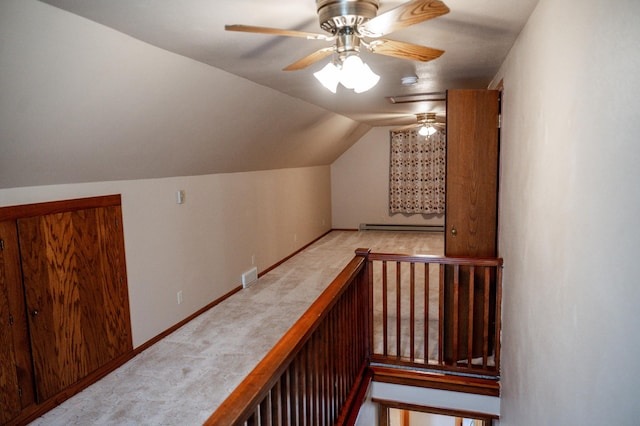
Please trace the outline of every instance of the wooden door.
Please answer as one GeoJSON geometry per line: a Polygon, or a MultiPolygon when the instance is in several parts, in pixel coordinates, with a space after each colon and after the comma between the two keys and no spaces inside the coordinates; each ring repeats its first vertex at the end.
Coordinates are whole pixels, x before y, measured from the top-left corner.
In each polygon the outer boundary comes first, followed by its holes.
{"type": "Polygon", "coordinates": [[[24,304],[24,297],[20,267],[20,258],[16,224],[14,220],[0,221],[0,424],[4,424],[19,414],[26,407],[33,404],[35,400],[34,393],[31,358],[24,304]]]}
{"type": "Polygon", "coordinates": [[[495,257],[497,253],[497,200],[498,178],[498,134],[499,90],[452,90],[447,92],[447,154],[445,236],[445,256],[495,257]]]}
{"type": "Polygon", "coordinates": [[[37,397],[39,402],[44,401],[110,361],[132,350],[122,227],[120,205],[44,215],[17,220],[21,248],[24,286],[29,323],[37,397]]]}
{"type": "MultiPolygon", "coordinates": [[[[447,158],[445,232],[445,255],[451,257],[495,257],[497,253],[497,225],[499,134],[498,124],[499,108],[499,90],[452,90],[447,92],[447,158]]],[[[484,272],[476,269],[472,275],[468,268],[460,268],[457,275],[449,266],[446,271],[445,312],[445,360],[450,362],[456,359],[468,358],[469,334],[473,336],[472,357],[481,356],[484,342],[482,314],[485,308],[484,297],[484,272]],[[458,342],[454,342],[454,328],[457,329],[458,342]],[[458,281],[454,288],[454,277],[458,281]]],[[[491,291],[490,298],[495,292],[495,277],[492,277],[491,291]]],[[[492,314],[495,310],[495,304],[487,306],[492,314]]],[[[493,347],[493,339],[490,333],[488,346],[493,347]]]]}

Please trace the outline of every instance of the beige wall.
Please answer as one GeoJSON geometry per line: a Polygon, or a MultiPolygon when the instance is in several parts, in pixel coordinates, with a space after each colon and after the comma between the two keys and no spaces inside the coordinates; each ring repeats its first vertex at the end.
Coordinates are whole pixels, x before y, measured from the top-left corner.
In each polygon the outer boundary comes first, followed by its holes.
{"type": "Polygon", "coordinates": [[[342,155],[331,165],[332,209],[333,227],[355,229],[362,223],[389,224],[397,224],[440,225],[444,224],[444,215],[408,215],[398,214],[390,215],[388,209],[390,138],[389,132],[393,127],[377,127],[372,129],[342,155]]]}
{"type": "Polygon", "coordinates": [[[0,206],[13,205],[118,193],[122,194],[123,218],[134,346],[140,345],[240,284],[241,273],[252,267],[252,255],[259,271],[274,264],[330,229],[331,212],[330,201],[330,171],[328,166],[317,167],[189,177],[36,187],[0,190],[0,206]],[[185,204],[176,204],[175,192],[180,189],[185,191],[185,204]],[[183,290],[184,302],[178,306],[176,293],[183,290]]]}
{"type": "Polygon", "coordinates": [[[640,378],[640,332],[640,289],[637,264],[640,251],[640,142],[640,54],[640,1],[541,0],[502,67],[496,81],[504,77],[499,244],[505,264],[504,279],[502,402],[501,426],[554,425],[636,425],[640,414],[637,389],[640,378]]]}
{"type": "Polygon", "coordinates": [[[0,188],[197,175],[329,165],[370,128],[366,125],[218,69],[145,43],[112,29],[35,0],[2,0],[0,9],[0,188]]]}

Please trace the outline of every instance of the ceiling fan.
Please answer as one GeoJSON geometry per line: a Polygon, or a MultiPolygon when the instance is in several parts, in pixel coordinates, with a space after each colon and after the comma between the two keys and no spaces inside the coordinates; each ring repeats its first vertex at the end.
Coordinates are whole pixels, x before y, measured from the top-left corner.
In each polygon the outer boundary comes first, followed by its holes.
{"type": "Polygon", "coordinates": [[[397,128],[393,129],[393,131],[403,131],[413,129],[419,127],[418,133],[422,136],[431,136],[439,130],[444,130],[446,125],[444,119],[440,117],[439,118],[435,112],[429,112],[425,113],[420,113],[416,114],[417,123],[410,125],[397,128]]]}
{"type": "Polygon", "coordinates": [[[387,39],[381,37],[407,27],[449,13],[449,8],[440,0],[412,0],[377,16],[379,0],[317,0],[317,11],[321,28],[329,34],[313,33],[264,27],[240,25],[226,25],[225,30],[232,31],[247,32],[321,40],[333,42],[333,46],[320,49],[285,67],[285,71],[301,70],[335,53],[337,57],[315,76],[326,86],[319,74],[324,72],[325,77],[329,79],[329,89],[334,92],[338,82],[358,92],[368,90],[362,83],[363,72],[375,75],[375,84],[379,78],[360,60],[359,53],[362,45],[370,52],[398,58],[421,61],[426,62],[438,58],[444,51],[420,45],[387,39]],[[352,67],[352,63],[359,74],[350,79],[340,72],[352,67]]]}

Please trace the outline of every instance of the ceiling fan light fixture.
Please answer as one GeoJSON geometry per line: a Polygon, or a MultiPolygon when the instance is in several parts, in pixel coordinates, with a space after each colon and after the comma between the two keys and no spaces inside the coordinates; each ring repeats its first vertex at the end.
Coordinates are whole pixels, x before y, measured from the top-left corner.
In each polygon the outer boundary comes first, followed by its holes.
{"type": "Polygon", "coordinates": [[[355,93],[362,93],[371,89],[379,82],[380,76],[374,73],[368,65],[364,63],[357,54],[353,54],[346,57],[342,62],[341,66],[330,62],[318,72],[314,73],[314,77],[325,87],[333,93],[336,93],[338,83],[342,84],[345,88],[354,90],[355,93]]]}
{"type": "Polygon", "coordinates": [[[337,85],[340,83],[341,75],[341,71],[333,62],[329,62],[329,63],[319,71],[314,73],[314,76],[322,85],[333,93],[336,93],[337,89],[337,85]]]}
{"type": "Polygon", "coordinates": [[[436,129],[433,126],[424,124],[425,125],[420,128],[418,132],[420,136],[430,136],[436,133],[436,129]]]}

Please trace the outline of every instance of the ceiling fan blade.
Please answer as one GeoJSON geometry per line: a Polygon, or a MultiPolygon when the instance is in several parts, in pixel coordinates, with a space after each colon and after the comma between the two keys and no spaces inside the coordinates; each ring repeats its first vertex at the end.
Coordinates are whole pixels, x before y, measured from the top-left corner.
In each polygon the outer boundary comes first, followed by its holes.
{"type": "Polygon", "coordinates": [[[436,49],[404,42],[402,42],[386,39],[378,39],[369,44],[369,50],[375,53],[399,58],[426,62],[437,58],[443,54],[443,50],[436,49]]]}
{"type": "Polygon", "coordinates": [[[298,37],[310,39],[327,40],[331,38],[331,37],[322,34],[280,29],[264,27],[241,25],[225,25],[225,30],[230,31],[257,33],[281,36],[298,37]]]}
{"type": "Polygon", "coordinates": [[[283,69],[285,71],[290,71],[299,70],[305,68],[310,65],[332,54],[335,49],[331,47],[318,50],[303,58],[291,64],[283,69]]]}
{"type": "Polygon", "coordinates": [[[438,0],[412,0],[371,19],[359,27],[360,32],[364,35],[370,37],[379,37],[407,27],[445,14],[451,10],[442,2],[438,0]]]}

